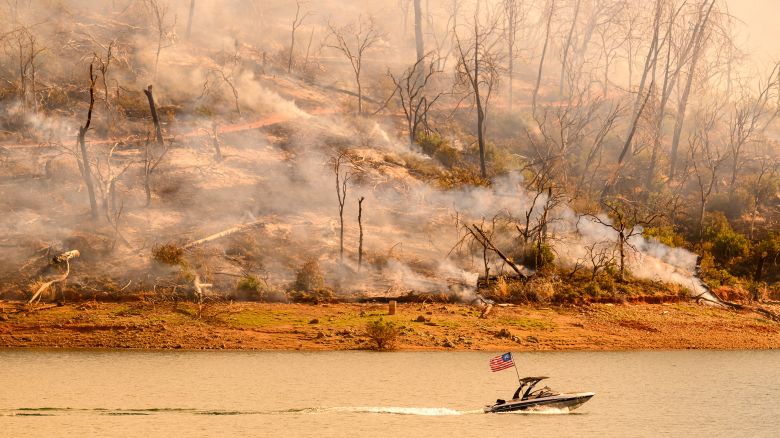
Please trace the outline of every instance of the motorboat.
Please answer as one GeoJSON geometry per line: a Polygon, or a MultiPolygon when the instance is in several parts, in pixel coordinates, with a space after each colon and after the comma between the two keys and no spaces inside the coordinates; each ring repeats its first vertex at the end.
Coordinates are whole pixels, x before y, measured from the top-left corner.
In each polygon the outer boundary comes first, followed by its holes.
{"type": "Polygon", "coordinates": [[[592,392],[574,393],[558,393],[546,386],[539,389],[535,389],[538,383],[548,377],[526,377],[519,380],[520,385],[511,400],[506,400],[498,399],[495,404],[485,406],[484,411],[487,413],[498,413],[524,411],[559,410],[568,412],[577,408],[586,402],[596,394],[592,392]]]}

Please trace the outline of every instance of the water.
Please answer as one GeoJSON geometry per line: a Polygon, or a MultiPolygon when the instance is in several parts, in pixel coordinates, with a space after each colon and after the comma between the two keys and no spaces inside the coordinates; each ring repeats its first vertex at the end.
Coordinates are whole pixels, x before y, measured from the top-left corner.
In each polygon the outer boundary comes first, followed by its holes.
{"type": "Polygon", "coordinates": [[[702,436],[777,436],[780,401],[780,351],[722,351],[515,353],[522,375],[551,375],[550,386],[561,391],[594,391],[597,396],[576,411],[566,414],[482,414],[481,407],[492,400],[511,397],[517,379],[513,369],[491,374],[487,366],[492,353],[235,352],[0,351],[0,436],[315,436],[322,437],[365,436],[702,436]]]}

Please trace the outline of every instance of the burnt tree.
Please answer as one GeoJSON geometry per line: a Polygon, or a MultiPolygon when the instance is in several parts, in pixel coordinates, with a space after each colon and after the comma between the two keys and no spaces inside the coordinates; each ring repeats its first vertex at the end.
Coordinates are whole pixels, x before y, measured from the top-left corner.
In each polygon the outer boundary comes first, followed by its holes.
{"type": "Polygon", "coordinates": [[[91,63],[89,68],[90,86],[89,90],[90,100],[86,123],[79,128],[77,140],[81,155],[81,169],[85,184],[87,187],[89,198],[92,218],[95,219],[98,217],[98,210],[95,193],[95,190],[92,178],[89,157],[85,142],[85,136],[90,127],[95,99],[94,93],[97,76],[93,74],[93,66],[91,63]]]}

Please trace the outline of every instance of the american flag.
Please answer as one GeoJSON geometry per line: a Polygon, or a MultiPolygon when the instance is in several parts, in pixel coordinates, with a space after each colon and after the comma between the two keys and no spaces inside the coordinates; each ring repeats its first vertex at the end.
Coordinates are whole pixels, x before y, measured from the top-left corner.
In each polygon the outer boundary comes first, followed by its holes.
{"type": "Polygon", "coordinates": [[[492,371],[495,372],[503,370],[515,366],[512,355],[510,352],[497,356],[491,359],[489,364],[492,371]]]}

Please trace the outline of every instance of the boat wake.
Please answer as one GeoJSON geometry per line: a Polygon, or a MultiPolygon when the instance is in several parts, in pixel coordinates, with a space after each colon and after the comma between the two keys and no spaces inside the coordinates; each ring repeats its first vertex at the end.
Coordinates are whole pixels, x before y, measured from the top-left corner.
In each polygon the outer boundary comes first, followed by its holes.
{"type": "Polygon", "coordinates": [[[520,411],[508,412],[500,413],[500,415],[512,414],[525,415],[580,415],[580,413],[576,413],[571,411],[567,408],[541,408],[543,409],[520,411]]]}
{"type": "Polygon", "coordinates": [[[327,411],[336,412],[366,413],[375,414],[409,415],[416,416],[457,416],[470,414],[481,413],[481,410],[469,411],[463,411],[446,408],[420,407],[337,407],[327,409],[327,411]]]}
{"type": "Polygon", "coordinates": [[[361,407],[319,407],[261,411],[221,410],[209,410],[182,408],[113,409],[97,408],[90,409],[45,407],[41,408],[23,408],[4,410],[0,410],[0,416],[50,416],[73,415],[97,415],[128,416],[177,414],[202,415],[263,415],[306,414],[343,413],[400,415],[421,416],[456,416],[482,413],[482,410],[464,411],[440,407],[400,407],[365,406],[361,407]]]}

